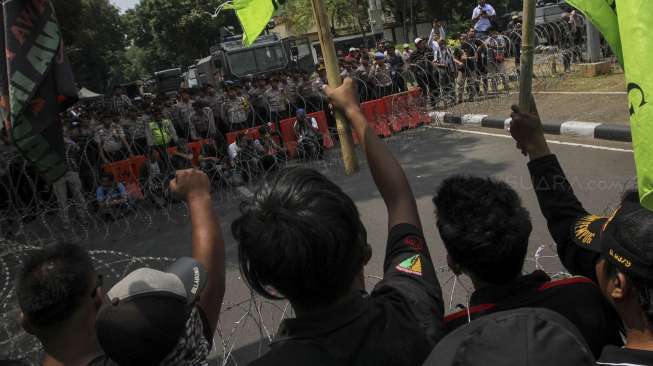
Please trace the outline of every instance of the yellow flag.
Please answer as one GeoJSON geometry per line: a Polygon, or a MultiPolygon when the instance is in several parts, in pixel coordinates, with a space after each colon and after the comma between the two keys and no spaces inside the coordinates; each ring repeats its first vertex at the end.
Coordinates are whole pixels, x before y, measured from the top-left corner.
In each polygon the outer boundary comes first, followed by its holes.
{"type": "Polygon", "coordinates": [[[250,46],[263,31],[270,20],[275,10],[275,4],[273,0],[233,0],[231,4],[225,5],[224,9],[234,9],[241,24],[244,32],[243,39],[243,45],[250,46]]]}

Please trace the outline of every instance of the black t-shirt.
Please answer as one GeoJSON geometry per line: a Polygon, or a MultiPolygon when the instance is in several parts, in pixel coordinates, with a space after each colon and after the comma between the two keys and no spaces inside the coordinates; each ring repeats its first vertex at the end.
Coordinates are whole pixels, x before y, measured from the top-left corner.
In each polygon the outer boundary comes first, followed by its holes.
{"type": "Polygon", "coordinates": [[[327,310],[284,321],[277,339],[272,344],[269,352],[251,364],[256,366],[275,365],[421,365],[437,342],[444,335],[443,318],[443,303],[441,291],[424,237],[420,230],[409,224],[400,224],[390,229],[384,265],[384,278],[375,287],[371,294],[364,292],[353,295],[327,310]]]}
{"type": "Polygon", "coordinates": [[[597,365],[613,366],[653,366],[653,351],[635,350],[612,346],[608,346],[603,351],[597,362],[597,365]]]}
{"type": "Polygon", "coordinates": [[[449,315],[445,319],[447,331],[451,331],[468,323],[469,319],[474,319],[488,314],[520,308],[543,308],[555,311],[564,316],[575,325],[584,337],[594,357],[598,357],[605,345],[622,345],[618,327],[619,321],[618,316],[612,307],[605,300],[597,287],[590,279],[583,277],[573,277],[556,281],[552,281],[546,273],[538,270],[528,275],[523,276],[508,284],[501,286],[495,286],[479,289],[472,294],[469,308],[449,315]]]}

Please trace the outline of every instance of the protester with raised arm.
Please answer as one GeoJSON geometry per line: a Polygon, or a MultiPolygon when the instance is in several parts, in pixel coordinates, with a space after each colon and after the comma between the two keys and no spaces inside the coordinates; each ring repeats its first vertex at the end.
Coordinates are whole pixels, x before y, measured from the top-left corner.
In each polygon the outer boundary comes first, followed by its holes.
{"type": "Polygon", "coordinates": [[[653,213],[640,205],[636,191],[629,192],[623,197],[621,206],[609,217],[600,217],[587,212],[577,198],[556,157],[551,152],[545,139],[542,125],[538,116],[521,111],[518,106],[514,106],[510,131],[519,149],[531,159],[528,165],[536,195],[552,236],[556,243],[559,257],[565,268],[573,274],[585,276],[594,280],[603,294],[619,315],[625,331],[626,343],[624,347],[606,346],[598,360],[597,365],[653,365],[653,244],[653,213]]]}
{"type": "Polygon", "coordinates": [[[372,256],[365,229],[354,202],[339,187],[314,169],[290,168],[266,182],[242,208],[242,215],[232,223],[232,231],[239,244],[239,262],[244,278],[256,292],[268,298],[289,300],[297,317],[284,320],[269,352],[252,365],[420,365],[443,333],[442,323],[443,307],[441,291],[424,237],[414,197],[403,170],[385,145],[368,125],[357,101],[357,95],[351,79],[345,79],[344,84],[336,89],[327,87],[326,91],[331,103],[349,120],[360,139],[374,180],[385,203],[388,214],[388,241],[384,264],[384,277],[369,294],[364,287],[364,267],[372,256]]]}
{"type": "Polygon", "coordinates": [[[206,358],[211,348],[225,289],[224,242],[211,197],[208,177],[198,170],[192,169],[177,172],[175,179],[170,184],[170,190],[185,201],[190,213],[192,232],[192,258],[184,257],[178,259],[163,271],[147,268],[140,268],[130,273],[107,292],[107,302],[100,308],[95,325],[99,342],[108,356],[121,365],[189,365],[206,365],[206,358]]]}

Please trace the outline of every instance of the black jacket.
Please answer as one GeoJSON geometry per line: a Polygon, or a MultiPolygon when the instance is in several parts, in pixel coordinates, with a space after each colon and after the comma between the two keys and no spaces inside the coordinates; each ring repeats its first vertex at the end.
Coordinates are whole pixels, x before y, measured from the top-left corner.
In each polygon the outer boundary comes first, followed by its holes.
{"type": "Polygon", "coordinates": [[[440,287],[422,232],[412,225],[400,224],[391,229],[388,240],[384,268],[384,277],[375,287],[371,294],[363,293],[352,295],[344,301],[327,310],[284,321],[277,339],[272,343],[270,351],[252,364],[256,366],[269,365],[364,365],[420,365],[426,358],[434,346],[444,336],[443,319],[443,301],[440,287]]]}
{"type": "MultiPolygon", "coordinates": [[[[588,214],[575,195],[572,188],[563,171],[555,155],[550,155],[531,161],[528,165],[534,189],[542,212],[547,221],[549,231],[556,244],[559,258],[565,268],[574,275],[587,277],[596,283],[597,279],[595,269],[595,265],[601,255],[580,247],[573,242],[573,229],[577,221],[588,214]]],[[[621,321],[613,309],[613,319],[614,327],[621,327],[621,321]]],[[[611,344],[621,346],[620,342],[611,344]]]]}
{"type": "Polygon", "coordinates": [[[560,280],[552,281],[546,273],[538,270],[528,275],[523,276],[506,285],[488,287],[477,290],[471,295],[469,308],[449,315],[445,319],[446,329],[450,332],[468,323],[469,319],[474,319],[498,312],[521,308],[542,308],[554,311],[562,315],[576,326],[585,339],[594,357],[598,357],[606,345],[622,345],[619,333],[618,318],[616,313],[603,297],[595,283],[584,277],[574,277],[560,280]]]}

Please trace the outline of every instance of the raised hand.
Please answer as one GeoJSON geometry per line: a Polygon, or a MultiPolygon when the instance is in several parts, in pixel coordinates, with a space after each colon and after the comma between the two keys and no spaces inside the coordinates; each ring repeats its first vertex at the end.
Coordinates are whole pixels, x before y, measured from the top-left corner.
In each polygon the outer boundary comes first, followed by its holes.
{"type": "Polygon", "coordinates": [[[343,112],[347,113],[352,110],[357,110],[360,108],[358,100],[358,97],[355,86],[351,78],[345,78],[342,85],[336,88],[333,88],[327,85],[324,86],[324,91],[333,106],[343,112]]]}
{"type": "Polygon", "coordinates": [[[510,126],[510,133],[517,144],[517,148],[521,150],[522,154],[530,156],[531,160],[550,154],[550,152],[544,134],[542,124],[538,115],[525,112],[520,109],[516,104],[511,107],[512,111],[511,115],[512,119],[510,126]]]}
{"type": "Polygon", "coordinates": [[[195,169],[189,169],[185,170],[180,170],[176,172],[176,176],[170,183],[170,191],[186,201],[189,202],[198,198],[210,198],[210,183],[207,175],[199,170],[195,169]]]}

